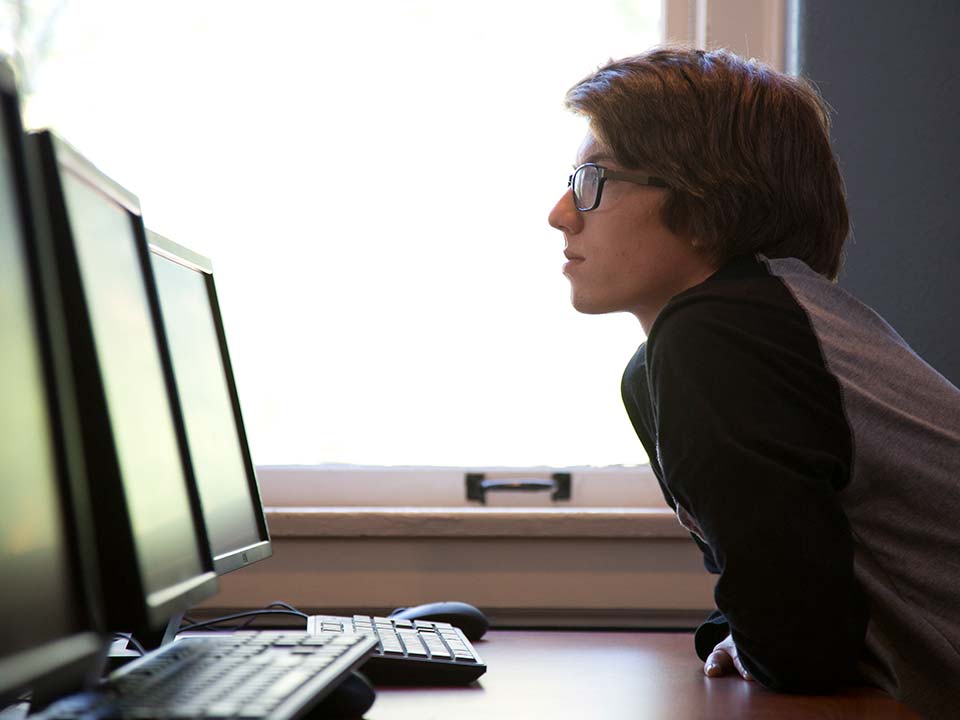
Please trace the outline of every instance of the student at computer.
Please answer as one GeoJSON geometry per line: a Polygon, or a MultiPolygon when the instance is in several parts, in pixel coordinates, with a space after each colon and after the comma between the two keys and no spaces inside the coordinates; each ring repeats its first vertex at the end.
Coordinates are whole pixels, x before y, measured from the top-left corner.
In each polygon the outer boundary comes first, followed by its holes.
{"type": "Polygon", "coordinates": [[[810,84],[724,51],[665,48],[610,63],[570,88],[566,106],[590,120],[568,188],[548,217],[564,236],[572,303],[582,313],[634,313],[647,336],[622,375],[622,399],[667,499],[704,553],[706,567],[719,575],[715,588],[716,611],[695,633],[695,647],[709,677],[734,672],[784,692],[824,692],[850,682],[872,682],[932,717],[948,717],[960,702],[960,391],[915,354],[888,324],[835,283],[849,226],[842,182],[829,140],[827,107],[810,84]]]}

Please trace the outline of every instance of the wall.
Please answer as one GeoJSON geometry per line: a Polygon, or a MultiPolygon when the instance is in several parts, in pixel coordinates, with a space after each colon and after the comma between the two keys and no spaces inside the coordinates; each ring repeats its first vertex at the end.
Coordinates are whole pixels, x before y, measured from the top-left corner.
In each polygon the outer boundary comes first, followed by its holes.
{"type": "Polygon", "coordinates": [[[538,538],[496,537],[374,538],[294,537],[281,535],[273,537],[274,557],[221,577],[221,592],[191,612],[191,616],[216,616],[236,610],[260,607],[280,599],[310,613],[351,615],[355,613],[382,614],[398,607],[442,600],[463,600],[480,607],[496,626],[549,626],[679,628],[693,629],[713,609],[713,578],[704,571],[701,553],[688,538],[538,538]]]}
{"type": "Polygon", "coordinates": [[[831,0],[796,0],[798,71],[815,82],[834,110],[833,138],[848,192],[853,231],[840,284],[883,315],[925,359],[955,384],[960,384],[960,334],[957,330],[960,245],[957,210],[960,204],[960,60],[957,51],[957,32],[960,27],[960,3],[955,0],[858,0],[850,3],[831,0]]]}

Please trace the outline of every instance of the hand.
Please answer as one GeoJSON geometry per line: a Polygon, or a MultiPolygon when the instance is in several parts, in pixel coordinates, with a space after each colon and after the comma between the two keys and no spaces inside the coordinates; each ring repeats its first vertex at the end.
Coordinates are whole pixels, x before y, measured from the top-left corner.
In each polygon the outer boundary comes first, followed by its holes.
{"type": "Polygon", "coordinates": [[[737,649],[731,634],[729,634],[724,640],[717,644],[707,659],[704,668],[704,673],[709,677],[719,677],[737,671],[745,680],[754,680],[745,668],[739,658],[737,649]]]}

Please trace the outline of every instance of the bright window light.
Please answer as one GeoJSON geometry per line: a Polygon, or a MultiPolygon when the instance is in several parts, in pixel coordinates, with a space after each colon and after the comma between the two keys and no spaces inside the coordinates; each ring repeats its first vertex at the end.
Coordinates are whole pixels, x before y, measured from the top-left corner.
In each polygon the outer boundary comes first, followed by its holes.
{"type": "Polygon", "coordinates": [[[148,227],[211,258],[254,458],[259,464],[476,465],[636,465],[647,461],[618,397],[621,371],[645,336],[632,315],[581,317],[570,306],[560,235],[545,220],[564,187],[586,125],[561,105],[566,89],[606,60],[642,51],[661,40],[661,0],[489,0],[481,4],[441,0],[371,0],[355,3],[89,0],[28,4],[18,36],[26,72],[26,123],[53,128],[141,200],[148,227]]]}

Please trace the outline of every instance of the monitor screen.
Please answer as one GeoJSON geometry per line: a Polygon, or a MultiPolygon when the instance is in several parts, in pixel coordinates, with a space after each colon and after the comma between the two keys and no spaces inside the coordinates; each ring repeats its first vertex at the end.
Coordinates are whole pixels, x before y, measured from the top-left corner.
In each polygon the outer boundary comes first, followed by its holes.
{"type": "Polygon", "coordinates": [[[147,233],[161,308],[192,460],[216,571],[222,573],[269,555],[269,540],[254,471],[248,449],[228,355],[209,261],[152,233],[147,233]]]}
{"type": "Polygon", "coordinates": [[[187,484],[157,337],[138,249],[134,223],[136,219],[122,206],[67,167],[61,166],[61,183],[102,380],[127,507],[136,542],[136,552],[149,604],[160,604],[171,588],[203,572],[201,551],[196,542],[187,484]]]}
{"type": "Polygon", "coordinates": [[[32,228],[22,131],[12,71],[0,62],[0,339],[0,551],[0,700],[31,686],[36,697],[79,689],[94,666],[103,641],[96,632],[91,583],[97,580],[89,540],[89,516],[74,501],[83,481],[82,460],[75,452],[79,431],[68,397],[72,397],[73,383],[59,372],[70,365],[66,356],[55,364],[54,350],[65,350],[62,322],[53,322],[54,306],[60,302],[48,253],[39,252],[32,228]]]}

